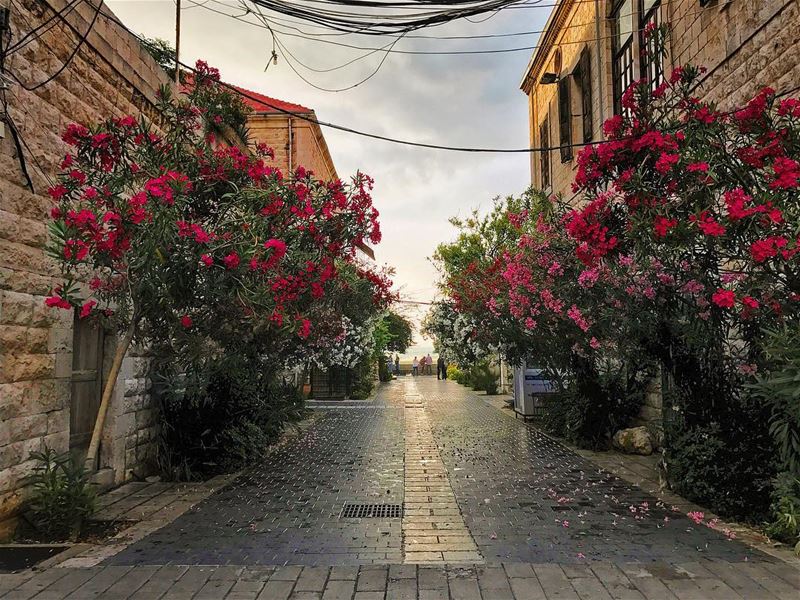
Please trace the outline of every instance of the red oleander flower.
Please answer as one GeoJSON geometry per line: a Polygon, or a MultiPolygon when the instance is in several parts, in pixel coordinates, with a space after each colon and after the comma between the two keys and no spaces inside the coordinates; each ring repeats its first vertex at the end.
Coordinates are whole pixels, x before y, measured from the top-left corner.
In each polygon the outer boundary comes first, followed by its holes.
{"type": "Polygon", "coordinates": [[[773,236],[751,243],[750,248],[751,256],[756,263],[762,263],[778,255],[779,250],[787,246],[788,240],[781,236],[773,236]]]}
{"type": "Polygon", "coordinates": [[[91,313],[93,309],[98,303],[94,300],[89,300],[83,304],[81,308],[80,315],[81,319],[88,317],[91,313]]]}
{"type": "Polygon", "coordinates": [[[741,300],[742,304],[747,307],[751,309],[757,309],[760,305],[758,301],[754,298],[750,296],[744,296],[741,300]]]}
{"type": "Polygon", "coordinates": [[[68,310],[72,310],[72,305],[57,293],[52,296],[45,298],[45,305],[52,308],[58,308],[68,310]]]}
{"type": "Polygon", "coordinates": [[[234,269],[238,267],[240,263],[240,257],[236,252],[232,252],[223,258],[223,263],[227,269],[234,269]]]}
{"type": "Polygon", "coordinates": [[[678,221],[675,219],[670,219],[663,216],[659,215],[654,218],[653,229],[655,236],[661,238],[666,237],[670,230],[678,225],[678,221]]]}
{"type": "Polygon", "coordinates": [[[311,332],[311,322],[307,319],[303,318],[298,320],[300,321],[300,325],[297,331],[298,336],[303,339],[307,339],[311,332]]]}
{"type": "Polygon", "coordinates": [[[712,302],[722,308],[730,308],[734,306],[736,301],[736,297],[733,291],[720,288],[712,295],[712,302]]]}
{"type": "Polygon", "coordinates": [[[797,188],[800,180],[800,163],[787,157],[776,157],[772,166],[774,173],[774,178],[769,187],[772,189],[792,189],[797,188]]]}

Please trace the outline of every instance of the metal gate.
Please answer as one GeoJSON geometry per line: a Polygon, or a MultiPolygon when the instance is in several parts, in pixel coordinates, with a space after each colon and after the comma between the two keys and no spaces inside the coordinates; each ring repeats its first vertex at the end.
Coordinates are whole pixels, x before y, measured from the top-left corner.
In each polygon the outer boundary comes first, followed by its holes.
{"type": "Polygon", "coordinates": [[[312,372],[312,397],[316,399],[343,399],[349,396],[351,391],[351,370],[343,367],[332,367],[324,371],[320,369],[314,368],[312,372]]]}
{"type": "Polygon", "coordinates": [[[70,424],[70,450],[79,453],[84,453],[88,447],[98,411],[102,392],[102,375],[104,330],[92,320],[78,318],[76,313],[73,329],[73,363],[71,381],[70,424]]]}

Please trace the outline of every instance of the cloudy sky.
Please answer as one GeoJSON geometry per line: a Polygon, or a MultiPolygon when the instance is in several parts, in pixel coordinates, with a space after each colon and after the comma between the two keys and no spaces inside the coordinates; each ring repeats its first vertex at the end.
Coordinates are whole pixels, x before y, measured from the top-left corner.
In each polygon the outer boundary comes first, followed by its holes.
{"type": "MultiPolygon", "coordinates": [[[[200,58],[219,68],[226,81],[284,100],[314,108],[319,119],[391,137],[453,146],[490,147],[527,147],[527,100],[518,87],[531,52],[473,55],[390,55],[375,76],[356,88],[338,93],[319,91],[299,78],[283,58],[263,72],[273,46],[268,31],[215,13],[211,9],[243,16],[239,3],[199,0],[202,6],[183,0],[181,46],[181,61],[191,64],[200,58]]],[[[447,219],[488,205],[493,197],[521,192],[529,182],[529,160],[527,154],[471,154],[406,147],[323,128],[338,173],[343,177],[359,169],[375,177],[374,201],[381,214],[384,237],[376,252],[378,261],[396,267],[395,280],[403,299],[427,302],[435,297],[436,272],[429,259],[438,243],[452,239],[454,232],[447,219]]],[[[478,24],[462,20],[418,33],[441,36],[479,35],[542,30],[553,4],[545,1],[541,7],[504,11],[478,24]]],[[[144,36],[174,40],[174,0],[107,0],[107,4],[130,28],[144,36]]],[[[365,53],[360,51],[278,34],[281,43],[304,64],[319,71],[333,68],[365,53]]],[[[431,51],[505,48],[536,45],[538,34],[503,38],[462,40],[400,39],[394,49],[431,51]]],[[[384,53],[376,53],[345,68],[322,74],[295,66],[311,83],[324,88],[349,87],[374,71],[384,53]]],[[[382,46],[392,39],[361,36],[325,37],[360,46],[382,46]]],[[[410,354],[428,352],[433,346],[418,335],[410,354]]],[[[406,304],[403,310],[417,323],[426,309],[406,304]]],[[[326,33],[309,25],[294,25],[308,33],[326,33]]],[[[285,24],[276,26],[292,34],[285,24]]]]}

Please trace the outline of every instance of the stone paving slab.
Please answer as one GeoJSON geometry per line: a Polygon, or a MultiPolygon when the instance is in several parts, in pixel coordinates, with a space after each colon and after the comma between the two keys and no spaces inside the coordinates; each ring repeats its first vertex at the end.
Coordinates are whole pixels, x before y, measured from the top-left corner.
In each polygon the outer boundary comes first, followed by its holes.
{"type": "MultiPolygon", "coordinates": [[[[647,492],[614,476],[523,422],[510,417],[455,382],[406,378],[383,387],[371,401],[357,403],[359,409],[329,407],[317,412],[313,425],[266,457],[264,461],[181,516],[171,515],[142,535],[96,550],[93,562],[74,558],[65,566],[115,565],[212,564],[321,566],[436,562],[443,563],[537,563],[578,564],[588,561],[681,563],[708,557],[726,562],[776,560],[685,518],[683,508],[664,504],[647,492]],[[403,519],[342,519],[344,502],[404,504],[403,519]]],[[[170,487],[164,484],[137,484],[127,496],[121,492],[103,502],[106,513],[124,515],[148,506],[155,516],[169,510],[170,487]]]]}
{"type": "Polygon", "coordinates": [[[603,600],[611,599],[654,600],[710,599],[735,600],[796,600],[800,582],[800,571],[784,565],[776,570],[762,564],[738,564],[703,560],[681,567],[664,563],[613,563],[597,562],[578,565],[515,563],[496,565],[378,565],[355,567],[297,567],[181,566],[111,566],[79,569],[57,568],[19,578],[0,574],[0,600],[59,600],[92,598],[112,600],[163,600],[179,598],[226,600],[352,600],[363,598],[386,600],[603,600]]]}
{"type": "Polygon", "coordinates": [[[439,452],[464,520],[486,563],[538,561],[562,564],[580,564],[586,560],[618,562],[669,562],[674,564],[703,559],[712,559],[728,562],[770,562],[776,559],[704,525],[697,525],[687,518],[682,508],[665,504],[649,493],[607,472],[539,431],[532,425],[510,417],[464,387],[448,381],[422,380],[417,383],[439,452]]]}
{"type": "Polygon", "coordinates": [[[227,486],[162,528],[106,560],[108,565],[165,564],[320,565],[353,565],[402,562],[401,519],[345,519],[340,516],[345,503],[403,503],[404,463],[404,428],[400,390],[384,394],[371,402],[360,403],[358,410],[327,408],[319,412],[312,427],[273,451],[264,460],[227,486]]]}

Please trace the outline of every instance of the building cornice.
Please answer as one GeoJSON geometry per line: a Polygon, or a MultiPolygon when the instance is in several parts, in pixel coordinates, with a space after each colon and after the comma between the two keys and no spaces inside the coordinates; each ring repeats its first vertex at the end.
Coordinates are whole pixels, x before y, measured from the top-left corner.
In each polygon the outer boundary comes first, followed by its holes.
{"type": "Polygon", "coordinates": [[[521,90],[529,95],[542,70],[557,37],[563,29],[574,2],[573,0],[560,0],[548,19],[543,33],[538,40],[537,48],[532,56],[520,85],[521,90]]]}

